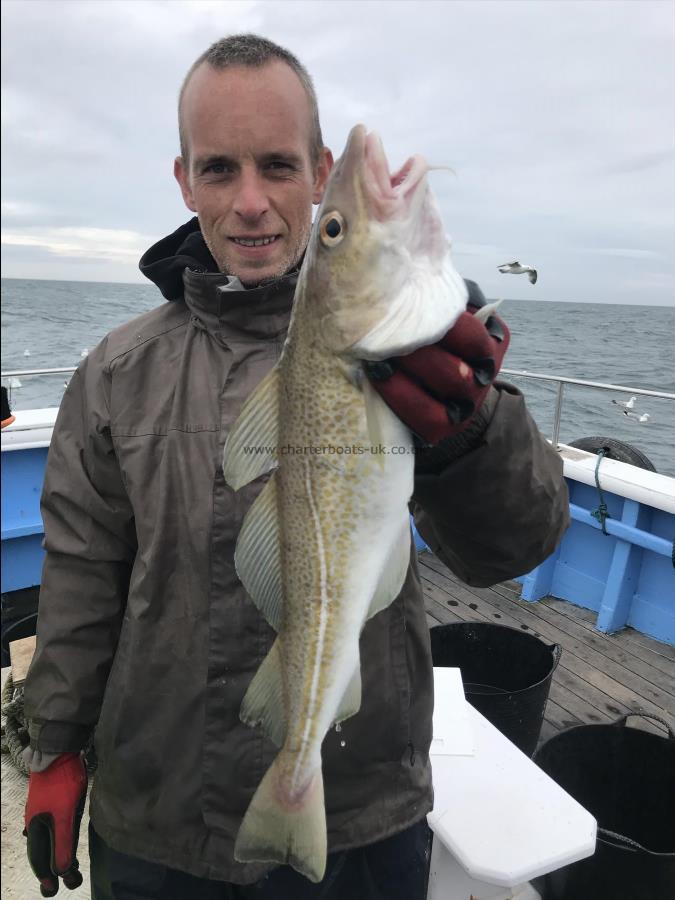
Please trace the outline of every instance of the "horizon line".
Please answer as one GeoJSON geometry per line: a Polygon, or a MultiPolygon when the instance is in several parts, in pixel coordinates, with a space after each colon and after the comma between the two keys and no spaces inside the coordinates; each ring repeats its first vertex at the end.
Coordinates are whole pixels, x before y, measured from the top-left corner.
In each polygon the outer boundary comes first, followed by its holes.
{"type": "MultiPolygon", "coordinates": [[[[536,303],[564,303],[584,305],[637,306],[652,306],[658,308],[675,308],[675,303],[646,301],[642,302],[621,302],[601,300],[552,300],[545,298],[501,297],[488,297],[490,301],[500,300],[506,303],[513,302],[536,303]]],[[[42,282],[117,285],[159,289],[156,284],[148,280],[144,282],[135,281],[131,282],[82,279],[75,278],[67,279],[8,276],[0,275],[0,281],[38,281],[42,282]]]]}

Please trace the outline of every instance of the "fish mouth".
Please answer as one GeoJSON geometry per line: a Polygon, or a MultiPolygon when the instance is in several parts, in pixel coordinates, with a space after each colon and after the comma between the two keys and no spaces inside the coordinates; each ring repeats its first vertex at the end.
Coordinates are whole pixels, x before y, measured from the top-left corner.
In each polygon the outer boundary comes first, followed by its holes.
{"type": "Polygon", "coordinates": [[[420,193],[424,193],[426,175],[430,167],[424,158],[419,155],[412,156],[395,173],[391,173],[382,142],[377,132],[368,132],[364,125],[357,125],[351,130],[344,156],[346,166],[353,164],[356,170],[360,172],[362,186],[372,213],[381,221],[396,218],[404,218],[410,213],[414,200],[420,193]]]}

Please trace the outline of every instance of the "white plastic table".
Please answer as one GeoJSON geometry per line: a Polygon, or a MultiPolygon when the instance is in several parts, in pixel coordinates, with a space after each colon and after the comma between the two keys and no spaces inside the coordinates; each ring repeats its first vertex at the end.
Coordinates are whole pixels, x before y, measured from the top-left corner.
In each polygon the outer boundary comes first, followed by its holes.
{"type": "Polygon", "coordinates": [[[591,855],[595,852],[596,822],[592,816],[479,713],[465,701],[456,669],[434,669],[435,692],[434,739],[431,750],[435,799],[428,821],[434,836],[427,900],[496,900],[537,898],[538,894],[527,884],[531,879],[591,855]],[[459,745],[452,748],[452,721],[458,723],[459,745]],[[448,739],[443,747],[442,740],[444,730],[448,739]],[[467,725],[472,738],[466,738],[467,725]]]}

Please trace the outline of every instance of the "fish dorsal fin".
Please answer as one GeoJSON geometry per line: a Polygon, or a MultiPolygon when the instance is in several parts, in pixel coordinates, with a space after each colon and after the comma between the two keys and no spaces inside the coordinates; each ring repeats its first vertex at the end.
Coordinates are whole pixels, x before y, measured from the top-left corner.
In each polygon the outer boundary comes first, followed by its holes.
{"type": "Polygon", "coordinates": [[[283,745],[287,729],[283,696],[282,666],[280,638],[277,638],[250,684],[241,706],[240,715],[241,721],[251,726],[261,726],[266,735],[279,747],[283,745]]]}
{"type": "Polygon", "coordinates": [[[410,560],[411,540],[410,522],[409,515],[406,510],[406,515],[383,566],[381,575],[373,596],[366,618],[370,619],[379,612],[389,606],[401,591],[407,572],[410,560]]]}
{"type": "Polygon", "coordinates": [[[279,366],[275,366],[265,377],[246,401],[226,440],[223,458],[223,470],[226,481],[235,491],[271,469],[277,461],[276,448],[278,444],[279,400],[279,366]]]}
{"type": "Polygon", "coordinates": [[[277,502],[276,473],[270,479],[244,518],[235,549],[234,561],[237,574],[257,608],[273,628],[279,633],[281,623],[282,605],[282,588],[279,526],[277,502]]]}

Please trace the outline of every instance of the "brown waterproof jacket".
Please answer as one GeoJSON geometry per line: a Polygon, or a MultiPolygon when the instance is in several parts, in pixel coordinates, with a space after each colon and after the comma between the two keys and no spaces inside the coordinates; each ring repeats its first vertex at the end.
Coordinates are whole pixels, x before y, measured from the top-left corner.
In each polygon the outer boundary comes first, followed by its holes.
{"type": "MultiPolygon", "coordinates": [[[[246,594],[234,571],[233,554],[242,519],[264,482],[264,477],[233,494],[221,470],[223,441],[247,396],[279,358],[288,323],[296,278],[248,291],[220,290],[227,277],[187,270],[184,275],[185,299],[165,304],[111,333],[80,365],[63,398],[50,449],[42,504],[47,555],[42,579],[37,650],[26,682],[25,701],[32,747],[45,753],[79,750],[94,727],[99,764],[90,797],[94,829],[115,849],[208,878],[247,884],[263,875],[270,867],[235,863],[232,848],[244,812],[276,751],[262,731],[240,723],[239,710],[247,686],[271,647],[275,635],[246,594]]],[[[415,556],[414,552],[400,597],[366,624],[361,640],[363,703],[360,712],[326,737],[322,754],[330,852],[385,838],[422,818],[433,805],[429,755],[433,693],[429,634],[415,556]]],[[[420,462],[413,503],[420,529],[435,552],[468,583],[485,586],[528,571],[551,552],[568,522],[567,494],[559,458],[540,435],[516,389],[500,386],[486,403],[470,448],[448,449],[446,460],[420,462]]]]}

